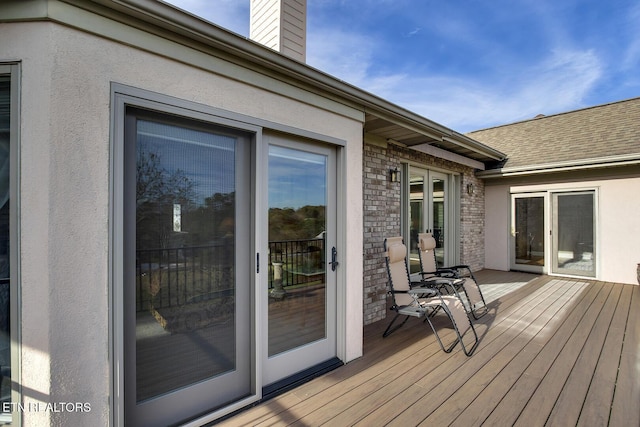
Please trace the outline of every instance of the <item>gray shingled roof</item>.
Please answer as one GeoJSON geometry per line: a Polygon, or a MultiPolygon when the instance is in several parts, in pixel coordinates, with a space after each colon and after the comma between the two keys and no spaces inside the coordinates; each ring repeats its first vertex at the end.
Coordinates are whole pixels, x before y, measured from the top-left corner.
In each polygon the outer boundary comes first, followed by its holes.
{"type": "Polygon", "coordinates": [[[627,100],[554,115],[540,117],[529,120],[467,133],[469,137],[507,154],[507,160],[492,168],[518,168],[556,164],[564,162],[575,163],[588,160],[604,161],[617,156],[640,155],[640,97],[627,100]]]}

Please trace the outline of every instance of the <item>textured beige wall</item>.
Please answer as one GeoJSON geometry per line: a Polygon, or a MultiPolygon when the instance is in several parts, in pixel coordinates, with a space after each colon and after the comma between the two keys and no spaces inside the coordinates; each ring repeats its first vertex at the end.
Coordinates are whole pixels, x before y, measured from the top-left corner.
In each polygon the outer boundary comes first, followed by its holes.
{"type": "Polygon", "coordinates": [[[506,271],[510,270],[509,245],[509,233],[510,203],[509,186],[485,186],[485,268],[506,271]]]}
{"type": "MultiPolygon", "coordinates": [[[[291,94],[300,93],[300,99],[313,101],[319,97],[294,88],[287,97],[210,72],[55,24],[39,23],[0,24],[0,59],[22,60],[21,190],[22,300],[22,383],[25,402],[91,402],[91,413],[24,413],[25,425],[107,425],[110,417],[109,266],[110,176],[109,141],[110,125],[110,83],[115,82],[239,113],[347,141],[344,163],[346,212],[345,228],[347,247],[340,265],[345,269],[347,330],[340,356],[347,360],[360,356],[362,349],[362,219],[361,152],[362,126],[360,122],[296,99],[291,94]]],[[[196,52],[188,53],[225,71],[236,67],[196,52]]],[[[274,88],[283,84],[274,81],[274,88]]]]}

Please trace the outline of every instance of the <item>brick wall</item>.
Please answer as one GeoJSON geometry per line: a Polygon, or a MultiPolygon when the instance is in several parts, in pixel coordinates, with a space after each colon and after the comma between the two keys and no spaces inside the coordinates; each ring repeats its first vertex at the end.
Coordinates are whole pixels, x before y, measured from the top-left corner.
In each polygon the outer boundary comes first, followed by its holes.
{"type": "Polygon", "coordinates": [[[384,258],[383,242],[385,237],[401,235],[401,183],[392,183],[389,179],[389,170],[395,168],[401,169],[401,164],[407,162],[425,169],[432,167],[461,174],[460,231],[461,263],[470,265],[474,271],[483,268],[484,262],[484,183],[475,177],[473,168],[394,145],[383,143],[365,143],[363,149],[364,245],[364,323],[368,324],[385,318],[387,311],[387,292],[388,280],[384,258]],[[467,184],[473,184],[473,193],[468,195],[467,184]]]}

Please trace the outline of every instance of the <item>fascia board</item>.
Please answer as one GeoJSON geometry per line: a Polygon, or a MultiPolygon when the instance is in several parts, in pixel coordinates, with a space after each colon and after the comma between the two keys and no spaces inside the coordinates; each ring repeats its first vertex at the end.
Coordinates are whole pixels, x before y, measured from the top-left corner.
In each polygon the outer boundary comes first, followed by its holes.
{"type": "Polygon", "coordinates": [[[580,160],[549,163],[545,164],[487,170],[477,173],[478,178],[495,178],[517,176],[534,175],[560,172],[575,171],[589,169],[598,169],[625,166],[640,165],[640,153],[633,154],[580,160]]]}

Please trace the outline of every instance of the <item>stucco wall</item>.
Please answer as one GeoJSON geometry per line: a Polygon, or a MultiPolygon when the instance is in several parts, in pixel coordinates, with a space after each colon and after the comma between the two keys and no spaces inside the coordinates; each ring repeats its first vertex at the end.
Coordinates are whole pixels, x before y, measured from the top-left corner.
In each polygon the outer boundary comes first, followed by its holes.
{"type": "Polygon", "coordinates": [[[424,168],[434,168],[461,175],[460,225],[460,263],[470,265],[474,271],[484,268],[484,238],[485,234],[484,219],[484,183],[476,178],[472,168],[395,145],[383,143],[364,143],[364,176],[363,180],[364,204],[364,322],[368,324],[385,318],[387,313],[388,277],[385,264],[383,242],[386,237],[401,235],[401,183],[391,183],[388,176],[389,170],[395,168],[400,169],[403,162],[424,168]],[[474,194],[466,194],[466,184],[474,184],[474,194]]]}
{"type": "Polygon", "coordinates": [[[486,212],[485,225],[485,268],[506,271],[510,270],[509,247],[509,223],[510,213],[509,209],[510,203],[509,186],[501,185],[496,186],[485,186],[485,208],[486,212]]]}
{"type": "MultiPolygon", "coordinates": [[[[510,242],[510,193],[597,189],[596,231],[596,262],[597,274],[596,279],[605,281],[632,284],[637,284],[636,273],[637,264],[640,263],[640,217],[636,213],[640,207],[640,200],[636,195],[640,186],[640,178],[628,176],[608,179],[568,179],[563,182],[549,182],[542,184],[529,184],[525,183],[486,185],[487,230],[486,237],[486,268],[509,270],[510,242]]],[[[549,207],[547,206],[547,224],[550,224],[549,207]]],[[[544,273],[549,273],[549,258],[544,273]]],[[[546,244],[549,248],[549,232],[546,244]]]]}
{"type": "MultiPolygon", "coordinates": [[[[346,336],[340,350],[345,361],[358,357],[362,350],[362,245],[361,122],[351,117],[314,107],[314,99],[329,106],[333,103],[297,89],[284,96],[179,62],[52,23],[51,22],[0,24],[0,59],[22,60],[21,103],[21,165],[22,369],[21,383],[25,402],[90,402],[92,411],[88,414],[39,412],[24,414],[25,425],[108,425],[110,415],[110,311],[109,288],[110,160],[109,156],[110,114],[110,83],[115,82],[337,138],[347,142],[343,164],[345,173],[344,198],[348,214],[344,224],[347,246],[339,263],[346,271],[346,336]],[[294,99],[297,92],[305,102],[294,99]]],[[[223,61],[181,47],[180,52],[227,72],[234,69],[245,76],[250,73],[223,61]]],[[[346,111],[345,106],[336,104],[336,111],[346,111]]],[[[283,83],[274,81],[272,87],[281,87],[283,83]]],[[[266,76],[257,76],[263,82],[266,76]]]]}

